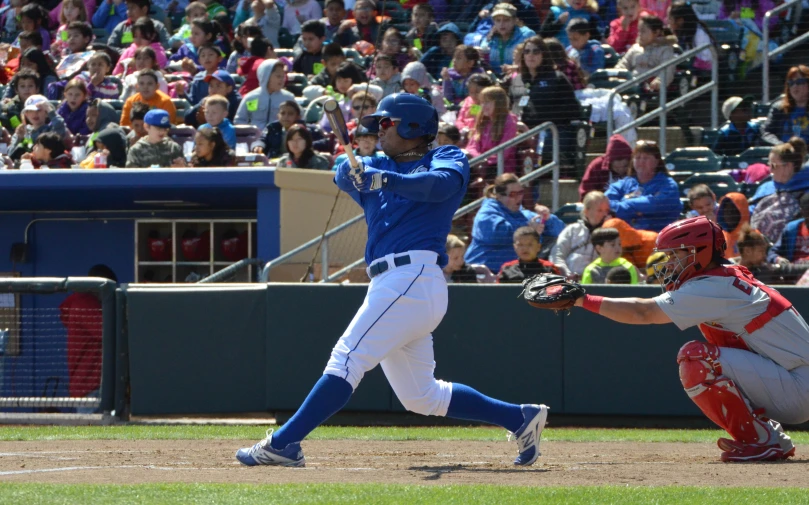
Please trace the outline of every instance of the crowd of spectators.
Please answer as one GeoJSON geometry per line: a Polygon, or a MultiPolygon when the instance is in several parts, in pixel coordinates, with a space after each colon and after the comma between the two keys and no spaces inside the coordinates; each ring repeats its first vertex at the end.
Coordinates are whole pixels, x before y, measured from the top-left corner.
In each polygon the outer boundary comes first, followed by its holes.
{"type": "MultiPolygon", "coordinates": [[[[380,156],[374,136],[358,126],[358,118],[373,112],[382,97],[399,91],[419,95],[434,104],[442,119],[436,144],[456,144],[475,158],[546,121],[557,125],[562,153],[574,150],[577,120],[581,119],[580,92],[611,57],[615,67],[637,75],[671,59],[677,52],[716,42],[705,20],[728,20],[743,29],[746,66],[760,57],[759,33],[771,0],[712,0],[695,3],[666,0],[555,0],[551,1],[409,0],[393,4],[368,0],[4,0],[0,25],[5,43],[0,46],[2,97],[0,104],[0,148],[6,168],[33,169],[167,168],[232,166],[244,164],[333,171],[346,157],[316,105],[322,97],[335,97],[345,115],[356,155],[380,156]]],[[[691,211],[719,221],[731,240],[730,257],[742,256],[759,245],[757,232],[768,242],[767,264],[785,265],[809,257],[806,225],[791,220],[801,215],[806,145],[809,135],[809,67],[800,65],[788,70],[783,96],[772,104],[766,121],[756,121],[750,97],[730,97],[721,107],[726,121],[711,147],[717,155],[735,156],[751,146],[772,146],[769,166],[751,166],[740,176],[759,181],[769,177],[748,202],[732,194],[717,198],[709,188],[696,188],[684,203],[679,185],[670,174],[663,154],[654,143],[629,141],[617,134],[608,140],[605,153],[590,163],[580,183],[581,219],[567,226],[545,207],[536,204],[519,181],[527,154],[524,145],[512,145],[502,154],[502,175],[497,176],[498,156],[489,156],[476,167],[475,196],[488,196],[469,231],[468,250],[461,239],[447,239],[455,258],[446,272],[450,280],[514,282],[533,271],[552,271],[587,281],[639,282],[645,279],[650,236],[691,211]]],[[[696,78],[711,70],[712,51],[702,51],[688,65],[696,78]]],[[[643,91],[653,93],[672,84],[674,66],[666,74],[646,81],[643,91]]],[[[537,158],[549,160],[552,143],[546,141],[537,158]]]]}
{"type": "MultiPolygon", "coordinates": [[[[740,20],[743,29],[760,28],[768,1],[755,2],[752,10],[745,1],[717,0],[695,4],[665,0],[555,0],[551,2],[459,0],[410,0],[393,6],[372,0],[101,0],[4,0],[0,25],[5,42],[0,48],[0,83],[5,85],[0,113],[7,166],[19,167],[25,154],[40,162],[34,168],[95,167],[96,154],[111,154],[96,147],[97,137],[106,128],[121,128],[126,138],[127,162],[101,163],[98,168],[204,166],[264,154],[267,164],[327,170],[342,153],[330,135],[328,123],[307,106],[318,96],[334,96],[350,121],[372,111],[383,96],[400,91],[418,94],[432,102],[448,125],[455,125],[461,136],[454,142],[476,156],[534,126],[550,120],[559,128],[563,152],[575,141],[570,123],[582,115],[575,91],[584,88],[590,75],[606,66],[605,47],[620,57],[615,66],[639,74],[671,58],[677,45],[685,50],[713,40],[704,19],[740,20]],[[147,127],[168,129],[161,142],[179,143],[180,157],[175,148],[155,149],[149,159],[127,154],[139,142],[149,143],[147,127]],[[66,149],[47,158],[33,153],[39,135],[52,132],[60,135],[66,149]],[[107,101],[119,116],[95,129],[89,124],[88,115],[107,101]],[[144,121],[149,108],[168,112],[168,126],[144,121]],[[297,139],[285,139],[295,124],[301,124],[311,137],[295,128],[297,139]],[[190,137],[185,126],[214,132],[190,137]],[[357,106],[356,94],[365,93],[357,106]]],[[[776,106],[767,125],[758,136],[773,146],[793,133],[796,111],[805,110],[806,96],[776,106]]],[[[741,111],[721,138],[719,151],[739,139],[752,143],[741,111]]],[[[505,173],[519,173],[521,160],[516,146],[505,153],[505,173]]],[[[701,53],[692,64],[694,71],[710,69],[711,53],[701,53]]],[[[672,80],[674,67],[663,84],[658,77],[646,83],[651,92],[672,80]]],[[[643,182],[645,176],[638,171],[631,176],[643,182]]],[[[545,143],[544,159],[549,156],[550,143],[545,143]]],[[[788,78],[800,80],[803,70],[788,78]]],[[[495,156],[483,164],[496,165],[495,156]]]]}

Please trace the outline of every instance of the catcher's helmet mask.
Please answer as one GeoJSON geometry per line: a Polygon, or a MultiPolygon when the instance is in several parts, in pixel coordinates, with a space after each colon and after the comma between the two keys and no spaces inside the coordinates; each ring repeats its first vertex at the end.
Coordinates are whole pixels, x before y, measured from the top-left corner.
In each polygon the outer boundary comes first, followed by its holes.
{"type": "Polygon", "coordinates": [[[713,262],[722,262],[727,243],[720,227],[703,216],[700,216],[670,224],[663,229],[658,236],[655,251],[662,252],[667,255],[666,261],[654,265],[655,276],[661,281],[661,285],[664,291],[672,291],[677,289],[685,282],[702,272],[713,262]],[[681,257],[677,255],[677,251],[687,251],[687,255],[681,257]]]}

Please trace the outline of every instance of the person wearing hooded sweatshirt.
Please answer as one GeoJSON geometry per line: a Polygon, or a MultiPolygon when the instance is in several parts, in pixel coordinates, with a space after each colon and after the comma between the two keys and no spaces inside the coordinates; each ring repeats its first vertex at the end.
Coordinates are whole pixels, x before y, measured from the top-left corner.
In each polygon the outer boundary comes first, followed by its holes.
{"type": "Polygon", "coordinates": [[[654,231],[640,230],[634,228],[620,218],[609,218],[602,225],[603,228],[613,228],[618,230],[620,236],[622,249],[622,257],[629,261],[641,271],[645,270],[648,257],[654,252],[656,239],[657,239],[658,233],[654,231]]]}
{"type": "Polygon", "coordinates": [[[430,102],[436,109],[439,116],[446,112],[446,106],[444,102],[444,97],[438,89],[433,87],[432,82],[425,66],[421,62],[415,61],[407,64],[401,74],[401,81],[404,91],[421,97],[430,102]]]}
{"type": "Polygon", "coordinates": [[[597,254],[590,240],[592,232],[601,226],[610,210],[609,199],[600,191],[595,190],[588,193],[583,200],[583,207],[580,219],[564,228],[559,235],[550,255],[551,262],[567,277],[580,278],[585,268],[597,258],[597,254]]]}
{"type": "Polygon", "coordinates": [[[729,259],[739,256],[739,252],[737,247],[737,243],[743,226],[749,223],[750,217],[749,205],[746,198],[743,194],[735,192],[728,193],[719,200],[717,214],[717,224],[722,228],[727,245],[724,258],[729,259]]]}
{"type": "Polygon", "coordinates": [[[108,127],[117,127],[120,114],[107,101],[100,99],[94,99],[89,104],[87,109],[86,120],[87,126],[91,132],[90,137],[85,144],[89,152],[95,150],[94,141],[98,136],[99,132],[108,127]]]}
{"type": "MultiPolygon", "coordinates": [[[[674,47],[677,43],[676,35],[664,35],[664,25],[660,18],[649,16],[641,19],[639,24],[638,41],[626,53],[616,65],[616,69],[628,70],[635,75],[640,75],[674,58],[674,47]]],[[[676,69],[674,65],[667,68],[665,86],[669,86],[673,81],[676,69]]],[[[661,81],[658,75],[649,84],[649,89],[656,92],[660,89],[661,81]]]]}
{"type": "Polygon", "coordinates": [[[491,270],[499,271],[502,264],[517,258],[513,246],[513,234],[519,228],[525,226],[534,227],[543,237],[556,238],[565,226],[558,217],[551,214],[547,219],[532,211],[523,208],[521,204],[525,189],[514,174],[506,173],[496,177],[493,185],[487,188],[484,201],[474,220],[471,243],[464,257],[467,263],[481,263],[491,270]]]}
{"type": "Polygon", "coordinates": [[[124,130],[113,124],[97,132],[93,150],[87,154],[85,160],[80,163],[81,168],[90,169],[95,168],[95,156],[98,151],[103,152],[107,158],[107,168],[125,168],[127,159],[128,143],[124,130]]]}
{"type": "Polygon", "coordinates": [[[285,101],[296,99],[292,93],[283,89],[286,77],[286,66],[277,59],[264,60],[257,70],[257,75],[259,82],[259,87],[245,95],[240,104],[233,124],[251,124],[263,131],[269,122],[274,121],[277,116],[280,105],[285,101]]]}
{"type": "Polygon", "coordinates": [[[614,134],[609,140],[605,154],[594,159],[588,166],[579,187],[580,200],[590,191],[605,191],[609,185],[627,176],[632,156],[632,147],[621,134],[614,134]]]}

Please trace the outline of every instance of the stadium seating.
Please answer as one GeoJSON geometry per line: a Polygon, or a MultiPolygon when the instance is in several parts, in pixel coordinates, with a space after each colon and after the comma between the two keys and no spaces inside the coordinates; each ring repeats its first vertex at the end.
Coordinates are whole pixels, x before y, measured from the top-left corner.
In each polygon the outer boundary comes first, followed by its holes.
{"type": "Polygon", "coordinates": [[[731,175],[723,173],[695,173],[686,179],[681,185],[681,193],[686,198],[690,189],[697,184],[706,184],[716,195],[718,199],[730,192],[740,192],[742,188],[741,184],[735,181],[731,175]]]}
{"type": "Polygon", "coordinates": [[[687,179],[695,173],[707,173],[716,172],[721,169],[722,159],[707,147],[689,147],[676,149],[665,157],[665,165],[671,176],[679,182],[687,179]]]}
{"type": "Polygon", "coordinates": [[[260,138],[261,132],[257,126],[253,125],[235,125],[236,139],[237,144],[240,143],[246,143],[250,145],[254,142],[260,138]]]}

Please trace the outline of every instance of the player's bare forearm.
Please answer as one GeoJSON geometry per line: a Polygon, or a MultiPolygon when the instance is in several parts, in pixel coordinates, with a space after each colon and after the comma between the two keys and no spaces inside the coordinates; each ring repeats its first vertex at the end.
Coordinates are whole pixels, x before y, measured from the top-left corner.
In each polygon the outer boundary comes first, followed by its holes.
{"type": "MultiPolygon", "coordinates": [[[[670,323],[671,320],[664,311],[660,309],[654,299],[630,298],[605,298],[600,299],[599,314],[615,321],[627,324],[661,324],[670,323]]],[[[585,307],[585,297],[576,300],[576,306],[585,307]]]]}

